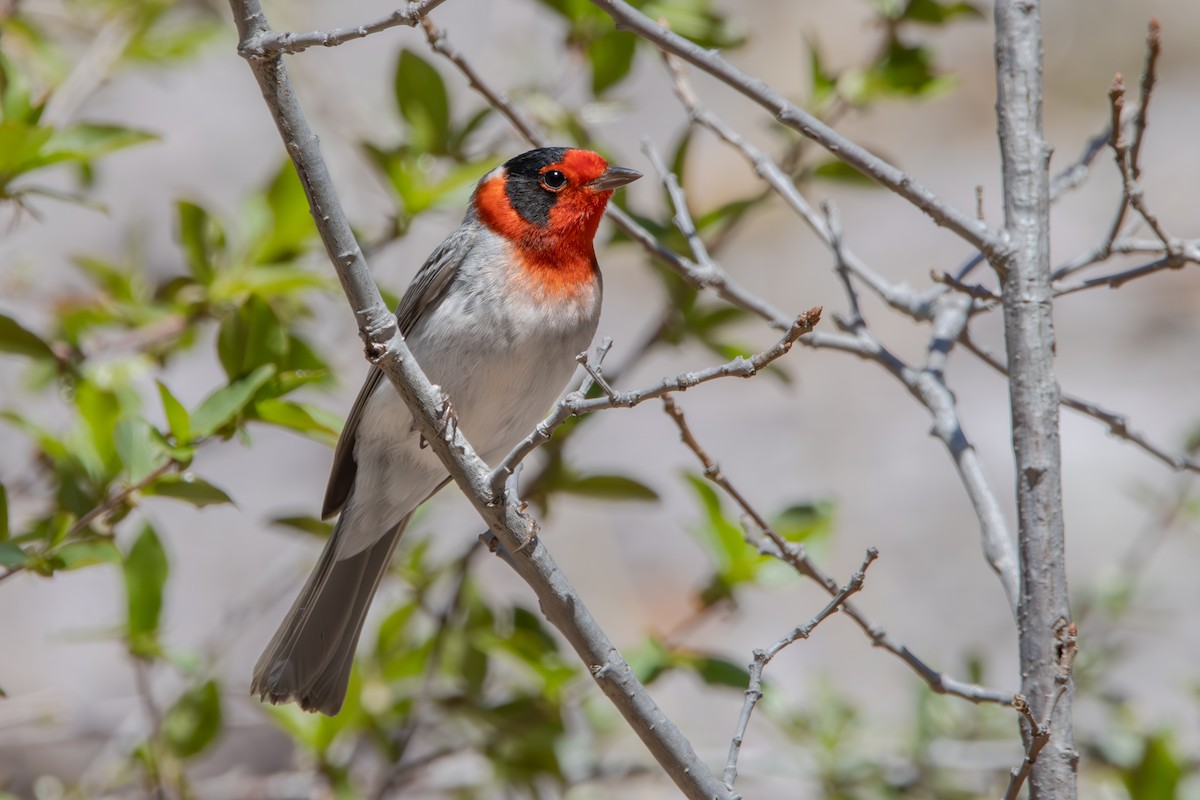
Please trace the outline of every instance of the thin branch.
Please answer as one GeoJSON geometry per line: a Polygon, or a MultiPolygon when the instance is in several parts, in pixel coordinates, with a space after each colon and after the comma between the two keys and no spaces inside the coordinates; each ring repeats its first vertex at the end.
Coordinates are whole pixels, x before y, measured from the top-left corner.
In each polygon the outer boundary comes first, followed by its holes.
{"type": "Polygon", "coordinates": [[[841,608],[848,598],[862,589],[867,568],[879,556],[876,548],[869,548],[859,569],[819,613],[803,625],[797,627],[765,650],[757,649],[753,652],[753,661],[749,666],[749,680],[745,695],[745,701],[735,728],[723,773],[723,782],[732,790],[737,778],[737,764],[745,734],[752,714],[759,700],[763,697],[762,686],[762,675],[767,664],[780,652],[798,639],[807,640],[818,625],[841,608]]]}
{"type": "MultiPolygon", "coordinates": [[[[957,414],[956,403],[940,372],[915,370],[884,348],[861,322],[861,314],[855,315],[859,320],[841,321],[844,329],[855,331],[855,336],[841,336],[820,331],[804,338],[803,343],[811,348],[840,350],[880,364],[907,388],[935,419],[934,431],[950,453],[980,521],[984,550],[988,561],[1001,580],[1014,613],[1017,596],[1016,558],[1011,537],[997,498],[988,481],[978,457],[963,433],[957,414]]],[[[830,248],[853,311],[858,299],[847,275],[852,274],[890,306],[917,320],[933,320],[935,331],[966,324],[966,314],[975,307],[962,308],[956,300],[948,300],[943,286],[919,295],[907,287],[891,285],[842,245],[840,234],[831,228],[829,219],[816,212],[777,163],[701,104],[677,59],[665,54],[675,93],[693,121],[706,128],[740,152],[759,174],[830,248]]],[[[952,341],[935,334],[935,341],[951,346],[952,341]]]]}
{"type": "MultiPolygon", "coordinates": [[[[180,462],[171,458],[152,471],[140,481],[123,489],[99,505],[92,508],[72,524],[61,539],[68,540],[76,536],[97,520],[115,511],[137,493],[171,470],[180,466],[180,462]]],[[[24,570],[23,564],[8,569],[0,575],[1,582],[24,570]]]]}
{"type": "Polygon", "coordinates": [[[769,111],[782,124],[817,142],[841,160],[907,200],[930,217],[936,224],[946,227],[983,252],[992,260],[1006,261],[1008,246],[1003,237],[973,216],[947,203],[909,175],[834,130],[778,93],[764,82],[742,72],[723,59],[716,50],[706,49],[673,32],[621,0],[592,0],[593,4],[613,18],[618,28],[628,30],[661,49],[680,57],[731,87],[769,111]]]}
{"type": "Polygon", "coordinates": [[[1107,127],[1087,140],[1078,158],[1052,178],[1050,189],[1050,198],[1053,204],[1069,191],[1083,184],[1090,175],[1090,166],[1097,156],[1104,150],[1111,138],[1111,129],[1107,127]]]}
{"type": "MultiPolygon", "coordinates": [[[[447,424],[445,401],[425,376],[398,329],[395,316],[383,302],[333,186],[316,137],[308,125],[280,58],[246,57],[305,191],[316,226],[358,321],[368,358],[384,372],[412,415],[416,427],[505,550],[514,569],[532,589],[547,620],[560,631],[590,671],[599,686],[685,796],[699,800],[732,800],[732,795],[707,768],[682,733],[660,709],[599,625],[536,535],[536,525],[512,491],[499,498],[490,486],[490,472],[455,424],[447,424]]],[[[258,0],[230,0],[242,47],[271,34],[258,0]]]]}
{"type": "MultiPolygon", "coordinates": [[[[807,200],[784,169],[766,152],[755,146],[717,115],[703,105],[688,80],[680,60],[664,52],[664,59],[671,77],[674,92],[694,123],[708,130],[738,151],[761,179],[780,197],[831,250],[835,250],[834,236],[826,219],[807,200]]],[[[903,284],[895,285],[889,283],[858,256],[842,247],[841,260],[854,276],[891,307],[917,320],[929,319],[929,298],[922,296],[903,284]]]]}
{"type": "MultiPolygon", "coordinates": [[[[1122,204],[1132,206],[1160,240],[1169,255],[1176,255],[1181,251],[1182,243],[1167,233],[1162,227],[1157,217],[1150,211],[1145,203],[1144,192],[1136,179],[1128,146],[1118,126],[1111,141],[1115,160],[1123,181],[1122,204]]],[[[1125,86],[1122,76],[1118,73],[1115,77],[1109,92],[1113,118],[1120,119],[1124,105],[1125,86]]],[[[1109,245],[1115,238],[1118,219],[1109,235],[1109,245]]],[[[1143,99],[1148,102],[1149,94],[1144,94],[1143,99]]]]}
{"type": "MultiPolygon", "coordinates": [[[[653,257],[678,274],[692,287],[710,289],[727,302],[752,313],[768,322],[774,328],[785,332],[791,326],[792,318],[762,298],[747,290],[731,278],[727,272],[714,262],[705,267],[663,246],[655,236],[615,205],[609,204],[604,213],[615,225],[653,257]]],[[[470,86],[480,93],[491,106],[501,113],[526,140],[538,147],[546,146],[548,141],[535,125],[518,110],[505,94],[492,88],[459,52],[452,47],[445,32],[427,19],[424,27],[432,49],[445,57],[464,74],[470,86]]]]}
{"type": "Polygon", "coordinates": [[[820,319],[822,308],[816,307],[796,317],[787,333],[770,348],[747,358],[739,356],[731,361],[701,370],[683,373],[671,378],[664,378],[656,385],[626,392],[618,392],[607,386],[598,372],[590,373],[592,379],[600,382],[606,392],[604,396],[589,399],[579,391],[569,393],[555,406],[550,415],[535,427],[533,431],[514,447],[491,473],[489,484],[492,488],[503,486],[516,467],[532,452],[550,439],[554,432],[570,418],[612,408],[631,408],[647,400],[686,390],[702,383],[725,377],[751,378],[772,362],[786,354],[800,337],[811,332],[820,319]]]}
{"type": "Polygon", "coordinates": [[[1055,296],[1059,297],[1098,287],[1118,288],[1131,281],[1168,270],[1177,270],[1189,264],[1200,263],[1200,250],[1195,249],[1195,245],[1181,242],[1181,252],[1170,254],[1146,264],[1070,284],[1055,287],[1055,296]]]}
{"type": "MultiPolygon", "coordinates": [[[[802,575],[822,586],[833,597],[839,590],[837,583],[811,560],[803,546],[786,540],[773,529],[763,516],[728,479],[696,439],[680,410],[671,397],[663,397],[664,411],[674,420],[680,431],[681,439],[696,456],[705,470],[703,474],[735,502],[752,525],[764,536],[765,540],[747,530],[747,540],[761,553],[785,562],[802,575]]],[[[873,622],[853,604],[846,602],[840,607],[860,628],[875,646],[890,652],[906,664],[936,693],[957,696],[976,703],[1012,704],[1014,694],[960,681],[934,669],[905,646],[891,638],[883,628],[873,622]]]]}
{"type": "MultiPolygon", "coordinates": [[[[1174,454],[1130,428],[1128,417],[1122,413],[1108,410],[1091,401],[1063,392],[1059,397],[1062,405],[1091,418],[1108,427],[1112,435],[1134,445],[1147,454],[1175,470],[1180,471],[1200,472],[1200,460],[1185,454],[1174,454]]],[[[1007,378],[1009,374],[1007,367],[995,356],[964,335],[961,340],[965,347],[991,368],[1007,378]]]]}
{"type": "Polygon", "coordinates": [[[254,37],[243,40],[239,47],[239,52],[244,58],[265,59],[285,54],[294,54],[315,46],[333,47],[397,26],[415,27],[423,18],[446,0],[415,0],[383,17],[362,25],[305,33],[263,31],[254,37]]]}
{"type": "Polygon", "coordinates": [[[1141,79],[1140,88],[1139,108],[1135,120],[1135,128],[1129,161],[1131,174],[1135,180],[1140,178],[1140,153],[1145,137],[1150,99],[1157,79],[1157,64],[1161,51],[1161,27],[1157,17],[1152,17],[1148,25],[1146,62],[1141,79]]]}
{"type": "Polygon", "coordinates": [[[431,49],[449,60],[466,78],[469,86],[483,96],[489,105],[500,113],[527,141],[538,147],[545,147],[550,143],[539,131],[536,124],[526,118],[511,101],[505,93],[495,91],[450,43],[444,31],[427,17],[421,23],[431,49]]]}
{"type": "Polygon", "coordinates": [[[686,197],[676,175],[666,167],[660,155],[648,137],[642,137],[642,151],[650,161],[666,191],[675,212],[672,222],[685,238],[693,257],[703,270],[710,272],[719,270],[709,253],[697,230],[689,210],[686,197]]]}

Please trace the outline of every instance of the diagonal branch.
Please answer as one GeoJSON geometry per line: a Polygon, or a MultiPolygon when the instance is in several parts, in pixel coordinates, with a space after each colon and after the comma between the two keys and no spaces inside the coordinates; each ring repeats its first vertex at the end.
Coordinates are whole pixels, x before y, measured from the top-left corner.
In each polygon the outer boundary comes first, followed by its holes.
{"type": "Polygon", "coordinates": [[[248,39],[244,38],[239,47],[240,54],[247,58],[260,59],[272,58],[284,54],[295,54],[315,46],[332,47],[397,26],[415,27],[425,16],[446,0],[414,0],[384,17],[362,25],[337,28],[326,31],[314,31],[309,33],[277,32],[264,29],[248,39]]]}
{"type": "Polygon", "coordinates": [[[580,359],[590,375],[583,389],[567,394],[555,407],[549,416],[535,427],[533,431],[514,447],[492,472],[489,485],[497,489],[502,486],[520,463],[538,447],[550,440],[554,432],[570,418],[610,408],[631,408],[647,400],[683,391],[700,384],[723,377],[752,377],[772,362],[786,354],[800,337],[811,332],[820,319],[822,308],[816,307],[797,317],[788,332],[771,348],[746,358],[740,356],[729,362],[697,371],[682,373],[673,378],[664,378],[656,385],[626,392],[618,392],[609,387],[597,370],[581,353],[580,359]],[[604,396],[592,398],[584,396],[592,381],[600,384],[604,390],[604,396]]]}
{"type": "Polygon", "coordinates": [[[745,734],[754,709],[763,696],[762,687],[762,675],[768,663],[785,648],[799,639],[807,640],[818,625],[841,608],[851,596],[862,589],[867,569],[879,555],[875,548],[869,548],[859,568],[850,579],[832,598],[822,610],[805,624],[798,626],[765,650],[757,648],[753,653],[753,661],[749,666],[749,680],[745,695],[745,701],[735,728],[722,777],[726,786],[732,789],[737,777],[737,764],[745,734]]]}
{"type": "Polygon", "coordinates": [[[622,0],[592,0],[593,4],[613,18],[618,28],[629,30],[661,49],[677,56],[715,77],[772,113],[780,123],[815,141],[844,162],[907,200],[926,214],[937,224],[948,228],[981,251],[991,260],[1007,260],[1008,247],[1001,235],[973,216],[947,203],[909,175],[834,130],[778,93],[761,80],[745,74],[727,62],[714,50],[703,48],[654,21],[622,0]]]}
{"type": "MultiPolygon", "coordinates": [[[[766,539],[748,531],[747,539],[759,552],[787,563],[800,574],[822,586],[833,597],[840,591],[837,583],[810,558],[803,546],[786,540],[774,530],[763,516],[721,471],[718,465],[701,446],[690,429],[682,412],[671,397],[663,397],[664,410],[679,428],[682,441],[697,457],[704,469],[704,475],[736,503],[747,519],[766,539]]],[[[1014,694],[957,680],[934,669],[905,646],[892,638],[885,630],[870,619],[852,603],[842,602],[842,611],[855,622],[875,646],[890,652],[906,664],[936,693],[956,696],[978,703],[1012,704],[1014,694]]]]}
{"type": "MultiPolygon", "coordinates": [[[[1149,455],[1177,471],[1200,472],[1200,460],[1185,454],[1174,454],[1130,428],[1128,419],[1125,414],[1108,410],[1091,401],[1063,392],[1059,398],[1062,405],[1087,416],[1108,427],[1111,434],[1136,446],[1149,455]]],[[[993,355],[964,334],[961,341],[967,349],[974,354],[984,363],[1005,377],[1009,375],[1008,368],[993,355]]]]}
{"type": "MultiPolygon", "coordinates": [[[[564,635],[604,692],[685,796],[699,800],[733,800],[730,791],[708,770],[685,737],[657,705],[595,620],[535,533],[535,524],[511,494],[497,498],[489,484],[490,472],[455,425],[445,423],[446,403],[418,366],[396,325],[396,319],[384,304],[336,194],[316,138],[302,112],[280,58],[246,58],[299,175],[320,234],[359,324],[369,359],[385,373],[412,414],[414,424],[509,555],[512,566],[536,594],[545,617],[564,635]]],[[[256,41],[271,32],[257,0],[230,0],[242,44],[256,41]]]]}

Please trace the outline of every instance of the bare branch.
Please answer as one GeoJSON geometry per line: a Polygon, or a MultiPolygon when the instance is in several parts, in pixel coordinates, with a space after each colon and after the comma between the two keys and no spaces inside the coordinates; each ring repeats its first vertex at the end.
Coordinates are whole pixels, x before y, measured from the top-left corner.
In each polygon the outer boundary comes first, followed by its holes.
{"type": "Polygon", "coordinates": [[[817,142],[838,158],[907,200],[926,214],[937,224],[948,228],[993,259],[1004,259],[1008,248],[1001,236],[971,215],[948,204],[915,179],[834,130],[775,91],[765,83],[742,72],[725,61],[715,50],[705,49],[671,31],[621,0],[592,0],[593,4],[611,16],[619,29],[629,30],[663,50],[679,57],[710,74],[768,110],[782,124],[817,142]]]}
{"type": "Polygon", "coordinates": [[[699,384],[725,377],[751,377],[775,360],[786,354],[800,337],[812,331],[820,319],[822,308],[815,307],[797,317],[788,332],[771,348],[746,358],[740,356],[729,362],[697,371],[682,373],[673,378],[664,378],[656,385],[626,392],[618,392],[609,387],[598,372],[589,369],[590,378],[601,384],[606,393],[604,397],[588,398],[581,392],[568,393],[555,407],[549,416],[536,426],[532,432],[513,448],[491,473],[489,485],[493,487],[502,486],[512,472],[530,453],[550,439],[556,429],[572,417],[612,408],[631,408],[647,400],[686,390],[699,384]]]}
{"type": "MultiPolygon", "coordinates": [[[[1125,414],[1108,410],[1091,401],[1063,392],[1060,397],[1061,405],[1090,417],[1107,426],[1111,434],[1136,446],[1149,455],[1175,470],[1182,471],[1200,472],[1200,461],[1188,455],[1182,454],[1174,454],[1130,428],[1128,419],[1125,414]]],[[[965,347],[987,365],[1006,377],[1009,375],[1007,367],[997,358],[975,342],[968,336],[964,335],[961,340],[965,347]]]]}
{"type": "Polygon", "coordinates": [[[239,53],[245,58],[264,59],[286,54],[294,54],[315,46],[332,47],[394,27],[401,26],[415,27],[423,17],[446,0],[415,0],[383,17],[362,25],[305,33],[263,31],[253,38],[243,40],[239,47],[239,53]]]}
{"type": "Polygon", "coordinates": [[[860,567],[822,610],[805,624],[797,627],[764,651],[756,649],[753,653],[753,661],[749,666],[749,679],[744,704],[734,731],[723,774],[723,782],[732,790],[737,778],[737,764],[746,730],[755,707],[762,696],[762,674],[768,663],[780,652],[798,639],[807,639],[819,624],[838,610],[848,598],[862,589],[867,568],[878,556],[878,551],[873,548],[869,548],[860,567]]]}
{"type": "Polygon", "coordinates": [[[505,93],[495,91],[450,43],[444,31],[427,17],[422,20],[422,26],[431,49],[449,60],[466,78],[470,87],[483,96],[489,105],[500,113],[527,141],[538,147],[545,147],[550,143],[541,133],[535,124],[524,116],[511,101],[505,93]]]}
{"type": "MultiPolygon", "coordinates": [[[[68,541],[83,532],[94,522],[116,511],[138,492],[143,490],[163,475],[180,466],[180,462],[171,458],[146,475],[142,480],[124,488],[100,504],[91,509],[74,522],[62,537],[62,541],[68,541]]],[[[0,582],[24,570],[24,565],[17,565],[0,574],[0,582]]]]}
{"type": "MultiPolygon", "coordinates": [[[[1131,205],[1160,240],[1170,255],[1178,254],[1182,244],[1165,232],[1156,216],[1149,210],[1145,203],[1143,190],[1137,182],[1126,142],[1119,126],[1114,124],[1114,134],[1111,144],[1117,165],[1123,180],[1123,195],[1122,204],[1131,205]]],[[[1109,92],[1114,121],[1119,119],[1123,111],[1125,86],[1121,75],[1117,73],[1109,92]]],[[[1115,238],[1118,219],[1109,237],[1110,244],[1115,238]]],[[[1149,95],[1145,94],[1143,99],[1148,102],[1149,95]]]]}
{"type": "MultiPolygon", "coordinates": [[[[759,177],[763,179],[831,250],[835,250],[834,237],[826,219],[809,203],[783,168],[764,151],[755,146],[717,115],[703,106],[687,78],[680,60],[664,52],[664,59],[670,72],[675,93],[694,123],[703,127],[740,152],[759,177]]],[[[929,304],[930,298],[920,295],[907,286],[890,284],[860,258],[845,248],[841,248],[841,262],[867,287],[891,307],[918,320],[928,319],[930,314],[929,304]]]]}
{"type": "MultiPolygon", "coordinates": [[[[663,398],[664,409],[680,430],[681,439],[696,456],[703,467],[705,476],[724,491],[738,506],[750,522],[766,539],[747,530],[747,541],[761,553],[785,562],[802,575],[822,586],[833,597],[840,591],[837,583],[811,560],[803,546],[786,540],[773,529],[763,516],[728,479],[696,439],[681,411],[669,395],[663,398]]],[[[910,667],[936,693],[957,696],[975,703],[994,703],[1008,706],[1013,700],[1014,694],[957,680],[934,669],[902,644],[892,639],[884,629],[872,621],[852,603],[843,602],[840,607],[860,628],[875,646],[890,652],[910,667]]]]}
{"type": "MultiPolygon", "coordinates": [[[[535,525],[512,492],[499,499],[490,486],[490,473],[456,425],[445,424],[443,400],[421,370],[396,325],[396,319],[383,302],[337,196],[317,142],[298,103],[280,59],[246,57],[306,192],[316,226],[358,320],[368,357],[381,368],[411,412],[416,427],[502,545],[516,571],[533,590],[548,621],[560,631],[592,673],[599,686],[685,796],[699,800],[732,800],[732,795],[706,767],[685,737],[660,709],[605,634],[536,535],[535,525]]],[[[230,0],[242,45],[259,40],[271,32],[257,0],[230,0]]]]}
{"type": "Polygon", "coordinates": [[[684,235],[693,256],[701,268],[709,272],[719,271],[719,267],[715,264],[697,230],[687,205],[687,200],[675,174],[667,169],[660,155],[648,137],[642,137],[642,150],[650,161],[667,193],[675,212],[673,222],[678,230],[684,235]]]}
{"type": "MultiPolygon", "coordinates": [[[[998,0],[994,9],[998,136],[1001,158],[1006,232],[1014,253],[1008,263],[991,262],[1002,282],[1005,339],[1010,370],[1009,390],[1017,503],[1020,594],[1017,617],[1021,691],[1030,700],[1035,714],[1046,709],[1058,669],[1049,655],[1053,650],[1052,627],[1058,619],[1069,620],[1059,426],[1059,391],[1054,366],[1053,292],[1051,287],[1049,165],[1052,149],[1043,137],[1042,33],[1039,0],[998,0]]],[[[1031,799],[1076,797],[1077,783],[1070,685],[1066,683],[1059,704],[1062,713],[1053,719],[1057,748],[1052,759],[1043,758],[1030,766],[1031,799]]],[[[1117,113],[1112,126],[1119,136],[1120,121],[1117,113]]]]}
{"type": "Polygon", "coordinates": [[[1152,17],[1148,25],[1146,59],[1140,85],[1139,109],[1135,118],[1135,128],[1129,161],[1131,174],[1135,180],[1140,178],[1140,167],[1139,158],[1148,122],[1148,112],[1151,95],[1157,79],[1157,64],[1161,51],[1161,27],[1157,17],[1152,17]]]}

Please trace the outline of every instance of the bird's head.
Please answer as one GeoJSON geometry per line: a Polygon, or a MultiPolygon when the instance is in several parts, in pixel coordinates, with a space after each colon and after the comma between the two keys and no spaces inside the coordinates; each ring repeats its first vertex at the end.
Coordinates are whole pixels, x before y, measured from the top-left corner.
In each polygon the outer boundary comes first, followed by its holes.
{"type": "Polygon", "coordinates": [[[586,245],[589,252],[600,219],[613,190],[642,177],[636,170],[610,166],[604,158],[591,151],[573,148],[550,147],[532,150],[515,157],[486,175],[479,183],[473,199],[477,215],[489,228],[526,248],[538,250],[586,245]]]}

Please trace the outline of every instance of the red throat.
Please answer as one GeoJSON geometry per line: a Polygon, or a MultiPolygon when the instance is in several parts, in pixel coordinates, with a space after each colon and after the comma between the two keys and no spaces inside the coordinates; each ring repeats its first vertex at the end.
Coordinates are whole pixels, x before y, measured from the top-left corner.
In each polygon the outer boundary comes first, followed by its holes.
{"type": "Polygon", "coordinates": [[[603,158],[586,150],[569,150],[561,162],[552,166],[567,175],[570,185],[558,195],[545,226],[536,225],[523,218],[512,206],[506,192],[506,176],[501,173],[484,182],[477,191],[474,200],[481,222],[513,244],[521,270],[520,279],[532,295],[550,300],[573,297],[594,284],[598,271],[593,242],[603,211],[613,192],[609,191],[596,192],[583,185],[599,176],[608,167],[603,158]]]}

